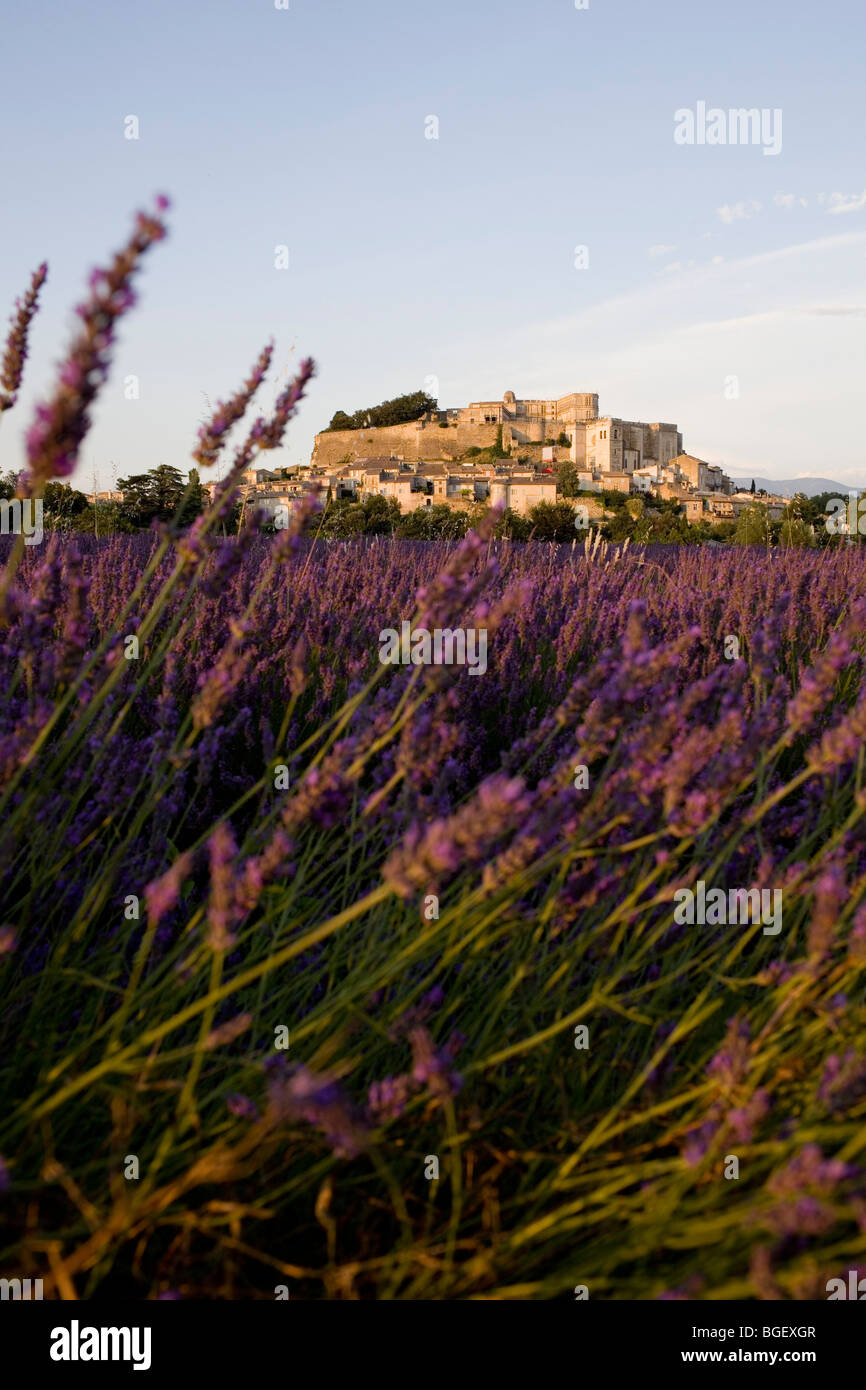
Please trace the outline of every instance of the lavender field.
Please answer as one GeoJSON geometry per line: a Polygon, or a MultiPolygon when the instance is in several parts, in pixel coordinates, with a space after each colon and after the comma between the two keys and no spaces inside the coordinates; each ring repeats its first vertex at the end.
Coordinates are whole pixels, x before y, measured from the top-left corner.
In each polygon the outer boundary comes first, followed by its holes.
{"type": "MultiPolygon", "coordinates": [[[[495,538],[491,516],[461,542],[317,541],[304,512],[281,534],[220,534],[241,468],[280,441],[314,368],[306,362],[271,414],[253,423],[216,501],[193,525],[104,538],[53,535],[38,547],[4,536],[0,641],[0,990],[0,1272],[42,1277],[47,1298],[558,1299],[824,1299],[827,1281],[866,1265],[864,978],[866,959],[864,734],[866,730],[866,551],[527,545],[495,538]],[[381,662],[381,632],[402,624],[486,632],[486,668],[381,662]],[[739,889],[773,905],[773,913],[731,920],[739,889]]],[[[158,218],[91,289],[78,336],[28,440],[30,496],[71,471],[139,257],[158,236],[158,218]]],[[[242,390],[201,432],[195,457],[212,464],[266,374],[267,350],[242,390]]]]}
{"type": "Polygon", "coordinates": [[[682,550],[589,560],[578,550],[489,542],[476,534],[460,546],[302,543],[296,536],[223,541],[196,564],[155,536],[69,543],[23,557],[3,646],[3,1049],[4,1261],[50,1271],[56,1292],[270,1298],[281,1281],[300,1297],[549,1298],[584,1283],[594,1297],[808,1297],[859,1258],[866,1229],[866,1191],[860,1171],[866,1059],[859,1048],[866,958],[862,776],[864,563],[860,553],[741,555],[682,550]],[[378,631],[411,616],[488,629],[488,671],[379,664],[378,631]],[[782,927],[676,924],[673,894],[701,879],[711,885],[782,889],[782,927]],[[138,633],[139,659],[123,659],[123,636],[138,633]],[[740,635],[740,659],[724,658],[726,635],[740,635]],[[739,1181],[722,1176],[728,1154],[739,1156],[739,1181]]]}

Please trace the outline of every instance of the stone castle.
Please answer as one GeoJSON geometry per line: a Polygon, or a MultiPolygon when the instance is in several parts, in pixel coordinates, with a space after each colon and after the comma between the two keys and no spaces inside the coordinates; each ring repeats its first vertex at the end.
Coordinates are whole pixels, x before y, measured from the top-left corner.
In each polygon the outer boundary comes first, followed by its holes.
{"type": "Polygon", "coordinates": [[[388,457],[414,463],[427,461],[454,462],[464,457],[469,448],[488,448],[497,444],[500,429],[502,449],[521,463],[542,463],[544,448],[558,443],[557,462],[569,458],[581,472],[628,475],[647,465],[668,465],[682,452],[682,437],[675,424],[634,422],[599,414],[597,393],[573,393],[558,399],[520,400],[509,389],[501,400],[472,402],[467,407],[431,411],[416,420],[396,426],[323,432],[316,435],[312,466],[329,470],[334,466],[367,457],[388,457]]]}
{"type": "MultiPolygon", "coordinates": [[[[310,467],[277,473],[251,467],[244,476],[248,499],[265,509],[292,508],[312,484],[339,498],[361,499],[374,494],[397,501],[404,512],[440,504],[469,509],[477,503],[500,504],[526,516],[539,502],[555,502],[559,496],[559,472],[567,462],[573,467],[581,494],[613,492],[650,495],[676,501],[689,522],[735,519],[755,499],[737,493],[731,479],[718,467],[683,451],[683,437],[674,423],[633,421],[599,413],[596,393],[573,393],[557,399],[519,399],[508,390],[501,400],[472,402],[464,408],[430,410],[419,418],[399,425],[323,431],[317,434],[310,467]]],[[[784,499],[766,498],[772,516],[782,515],[784,499]]],[[[601,500],[592,515],[604,515],[601,500]]]]}

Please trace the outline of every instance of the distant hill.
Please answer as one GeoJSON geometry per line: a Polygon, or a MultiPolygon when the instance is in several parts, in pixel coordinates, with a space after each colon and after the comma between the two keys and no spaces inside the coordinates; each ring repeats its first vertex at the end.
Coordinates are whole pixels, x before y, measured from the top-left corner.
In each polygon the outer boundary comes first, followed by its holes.
{"type": "Polygon", "coordinates": [[[866,482],[859,489],[848,483],[842,483],[823,477],[810,476],[792,479],[774,479],[728,469],[725,470],[734,482],[748,490],[753,476],[756,489],[763,488],[768,492],[790,497],[799,492],[809,497],[826,492],[831,492],[846,497],[851,489],[862,491],[866,488],[866,482]]]}

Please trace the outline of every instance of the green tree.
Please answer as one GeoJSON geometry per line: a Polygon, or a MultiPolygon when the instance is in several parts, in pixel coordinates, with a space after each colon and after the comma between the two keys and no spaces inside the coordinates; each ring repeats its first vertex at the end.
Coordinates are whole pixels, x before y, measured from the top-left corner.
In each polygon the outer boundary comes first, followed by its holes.
{"type": "Polygon", "coordinates": [[[811,547],[816,544],[815,537],[811,526],[801,518],[792,518],[786,516],[781,523],[779,537],[781,544],[785,547],[811,547]]]}
{"type": "Polygon", "coordinates": [[[632,534],[632,538],[636,543],[645,544],[659,543],[698,544],[699,537],[685,515],[677,507],[647,507],[642,515],[636,520],[632,534]]]}
{"type": "Polygon", "coordinates": [[[412,421],[437,408],[437,401],[422,390],[387,400],[375,406],[359,410],[350,415],[342,411],[336,411],[328,426],[328,430],[358,429],[372,427],[392,426],[412,421]]]}
{"type": "Polygon", "coordinates": [[[328,430],[346,430],[354,428],[353,418],[342,411],[337,411],[333,416],[328,426],[328,430]]]}
{"type": "Polygon", "coordinates": [[[568,499],[575,498],[581,490],[576,466],[570,461],[566,461],[560,465],[557,475],[557,490],[558,496],[568,499]]]}
{"type": "Polygon", "coordinates": [[[15,496],[17,488],[19,474],[12,470],[8,470],[4,476],[0,476],[0,500],[10,500],[15,496]]]}
{"type": "Polygon", "coordinates": [[[744,509],[737,521],[733,539],[736,545],[746,545],[769,544],[772,534],[769,519],[768,509],[763,504],[755,503],[744,509]]]}
{"type": "Polygon", "coordinates": [[[574,508],[566,501],[551,503],[542,500],[529,510],[529,518],[535,539],[552,541],[562,543],[573,540],[576,536],[574,508]]]}
{"type": "Polygon", "coordinates": [[[68,484],[53,480],[46,483],[42,497],[45,523],[51,529],[66,529],[73,524],[73,519],[87,511],[89,504],[85,495],[68,484]]]}
{"type": "Polygon", "coordinates": [[[145,474],[133,475],[127,479],[118,479],[118,487],[124,494],[121,510],[122,517],[136,527],[149,527],[154,520],[169,522],[177,517],[177,525],[187,525],[203,510],[204,492],[196,469],[190,470],[190,481],[186,484],[180,471],[169,465],[162,464],[145,474]]]}
{"type": "Polygon", "coordinates": [[[397,534],[402,537],[414,539],[461,539],[470,528],[470,517],[467,512],[454,509],[445,504],[437,504],[430,507],[419,508],[402,516],[397,527],[397,534]]]}
{"type": "Polygon", "coordinates": [[[788,504],[779,531],[780,543],[786,547],[813,547],[816,543],[811,516],[813,509],[810,500],[801,493],[796,493],[788,504]]]}
{"type": "Polygon", "coordinates": [[[372,495],[365,498],[361,504],[361,508],[364,516],[364,534],[375,535],[392,534],[401,517],[401,509],[396,499],[376,495],[372,495]]]}

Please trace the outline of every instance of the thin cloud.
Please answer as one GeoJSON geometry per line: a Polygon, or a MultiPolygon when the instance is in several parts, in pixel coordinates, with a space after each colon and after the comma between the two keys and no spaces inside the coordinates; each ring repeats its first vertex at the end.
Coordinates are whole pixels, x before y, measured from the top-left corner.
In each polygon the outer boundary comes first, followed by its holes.
{"type": "Polygon", "coordinates": [[[797,312],[822,316],[834,316],[866,317],[866,306],[834,306],[813,306],[802,308],[797,312]]]}
{"type": "Polygon", "coordinates": [[[740,220],[748,220],[754,214],[761,211],[762,205],[759,201],[753,201],[749,203],[742,201],[732,204],[726,204],[716,210],[721,220],[728,225],[740,220]]]}
{"type": "Polygon", "coordinates": [[[831,205],[828,209],[828,213],[835,214],[856,211],[866,207],[866,191],[860,194],[847,195],[839,193],[832,193],[830,199],[831,205]]]}

